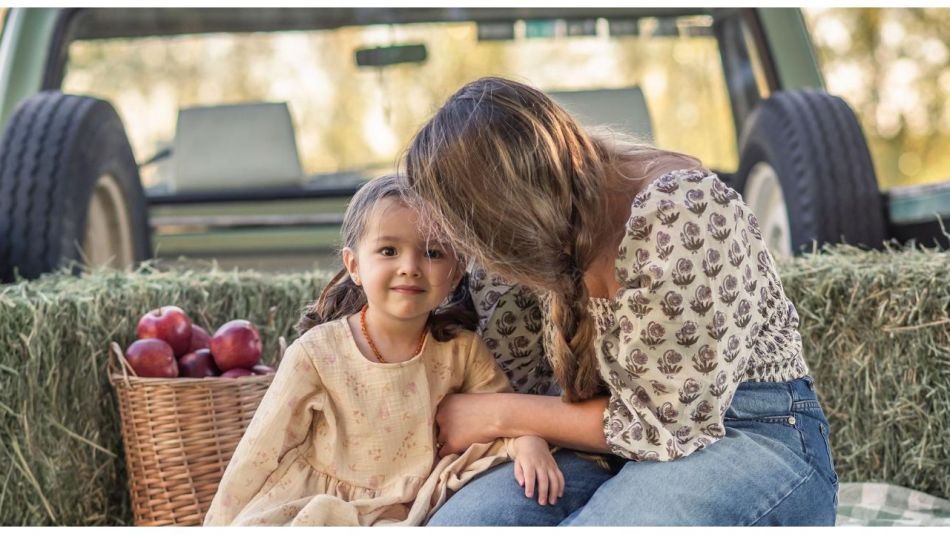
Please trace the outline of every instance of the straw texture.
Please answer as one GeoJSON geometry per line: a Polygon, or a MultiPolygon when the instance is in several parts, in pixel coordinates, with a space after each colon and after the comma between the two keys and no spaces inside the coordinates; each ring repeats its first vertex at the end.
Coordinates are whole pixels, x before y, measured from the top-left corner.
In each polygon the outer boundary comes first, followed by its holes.
{"type": "Polygon", "coordinates": [[[831,427],[831,443],[839,478],[849,482],[886,482],[950,499],[950,282],[950,253],[918,250],[864,252],[844,246],[835,248],[833,254],[810,255],[783,267],[783,284],[799,312],[806,359],[817,381],[817,390],[831,427]]]}
{"type": "MultiPolygon", "coordinates": [[[[117,396],[108,379],[109,340],[124,347],[134,340],[136,320],[146,311],[164,304],[179,305],[209,331],[230,319],[245,318],[259,326],[265,349],[264,363],[274,364],[279,348],[278,338],[295,339],[293,327],[304,305],[315,298],[331,273],[309,272],[284,276],[216,270],[159,272],[147,266],[134,273],[92,272],[78,278],[59,273],[37,281],[0,286],[0,525],[112,525],[133,523],[117,396]]],[[[920,250],[858,251],[850,247],[837,247],[780,265],[785,289],[799,310],[806,357],[832,427],[832,443],[837,471],[842,480],[887,482],[950,499],[950,332],[950,254],[920,250]]]]}
{"type": "Polygon", "coordinates": [[[146,311],[168,303],[182,307],[196,323],[213,333],[217,327],[231,319],[244,318],[258,326],[265,351],[261,362],[274,367],[278,358],[280,337],[290,340],[296,337],[293,328],[304,306],[316,297],[331,273],[311,272],[289,275],[261,275],[256,273],[214,270],[160,272],[148,265],[134,273],[92,272],[77,278],[61,272],[35,281],[0,286],[0,525],[129,525],[134,523],[121,430],[118,397],[108,378],[109,342],[114,341],[124,348],[134,340],[137,321],[146,311]]]}

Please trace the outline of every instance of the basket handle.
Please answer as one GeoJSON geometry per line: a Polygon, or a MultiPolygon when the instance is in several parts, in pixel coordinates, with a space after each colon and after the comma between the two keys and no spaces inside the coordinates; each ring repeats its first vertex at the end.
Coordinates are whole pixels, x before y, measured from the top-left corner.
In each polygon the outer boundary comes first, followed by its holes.
{"type": "Polygon", "coordinates": [[[110,343],[110,351],[115,357],[115,362],[111,357],[108,362],[110,373],[117,374],[119,369],[127,386],[130,386],[129,379],[130,372],[133,377],[137,377],[137,373],[135,371],[125,358],[120,346],[114,341],[110,343]],[[118,366],[118,370],[115,368],[118,366]]]}

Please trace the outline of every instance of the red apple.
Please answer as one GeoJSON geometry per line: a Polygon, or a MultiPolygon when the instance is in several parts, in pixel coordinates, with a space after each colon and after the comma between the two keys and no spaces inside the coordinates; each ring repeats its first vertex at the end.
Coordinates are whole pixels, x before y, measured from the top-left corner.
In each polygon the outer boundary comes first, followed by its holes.
{"type": "Polygon", "coordinates": [[[183,355],[178,361],[179,371],[179,376],[183,377],[200,378],[221,375],[220,371],[215,364],[213,358],[209,349],[205,348],[183,355]]]}
{"type": "Polygon", "coordinates": [[[150,377],[173,378],[178,376],[178,365],[171,346],[163,340],[147,338],[134,341],[126,350],[125,357],[138,377],[150,377]]]}
{"type": "Polygon", "coordinates": [[[248,369],[242,368],[233,368],[221,374],[221,378],[239,378],[247,376],[254,376],[255,373],[248,369]]]}
{"type": "Polygon", "coordinates": [[[249,369],[259,362],[262,351],[262,346],[258,330],[253,324],[246,320],[237,319],[227,322],[217,330],[211,340],[210,347],[214,360],[219,369],[225,371],[236,368],[242,368],[249,369]]]}
{"type": "Polygon", "coordinates": [[[211,336],[205,329],[195,324],[192,324],[192,329],[190,347],[188,351],[189,353],[194,352],[200,349],[208,349],[210,346],[210,342],[211,336]]]}
{"type": "Polygon", "coordinates": [[[260,364],[252,366],[251,371],[256,375],[260,375],[273,374],[277,371],[271,367],[266,365],[260,364]]]}
{"type": "Polygon", "coordinates": [[[151,310],[140,319],[137,326],[137,334],[140,339],[153,338],[163,340],[171,346],[176,356],[181,356],[189,351],[192,335],[192,325],[191,321],[182,309],[176,306],[164,306],[157,309],[151,310]]]}

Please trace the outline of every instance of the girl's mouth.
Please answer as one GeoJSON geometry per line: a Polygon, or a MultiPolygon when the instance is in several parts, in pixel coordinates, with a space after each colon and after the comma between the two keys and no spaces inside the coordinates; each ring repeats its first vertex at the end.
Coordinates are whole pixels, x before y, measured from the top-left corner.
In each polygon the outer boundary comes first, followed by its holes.
{"type": "Polygon", "coordinates": [[[399,293],[413,295],[423,293],[424,291],[421,287],[415,286],[395,286],[390,289],[399,293]]]}

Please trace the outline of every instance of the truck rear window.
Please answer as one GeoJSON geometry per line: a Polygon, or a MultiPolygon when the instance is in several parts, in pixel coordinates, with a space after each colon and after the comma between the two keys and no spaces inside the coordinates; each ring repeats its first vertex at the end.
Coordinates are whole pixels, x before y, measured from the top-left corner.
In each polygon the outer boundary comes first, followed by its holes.
{"type": "MultiPolygon", "coordinates": [[[[582,104],[641,94],[649,114],[653,141],[660,146],[699,155],[709,167],[729,172],[737,167],[736,136],[718,48],[709,16],[685,16],[668,18],[512,20],[490,23],[461,22],[350,26],[330,30],[207,34],[74,41],[70,46],[63,91],[91,95],[111,101],[121,115],[138,161],[143,161],[169,146],[173,138],[179,108],[256,101],[287,101],[296,133],[298,149],[305,173],[313,180],[346,174],[369,176],[393,167],[415,131],[449,95],[467,81],[486,75],[500,75],[524,81],[582,104]]],[[[164,178],[160,167],[142,170],[145,186],[157,186],[164,178]]],[[[624,122],[622,108],[587,122],[624,122]]]]}

